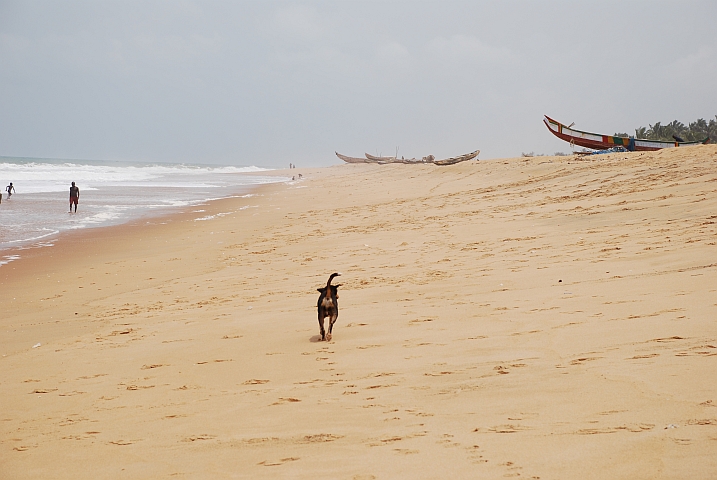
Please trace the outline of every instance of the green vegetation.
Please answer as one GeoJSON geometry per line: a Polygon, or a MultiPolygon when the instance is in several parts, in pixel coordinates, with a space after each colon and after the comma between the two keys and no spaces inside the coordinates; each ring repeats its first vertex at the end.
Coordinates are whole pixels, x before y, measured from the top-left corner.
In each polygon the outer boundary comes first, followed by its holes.
{"type": "MultiPolygon", "coordinates": [[[[679,137],[685,141],[701,141],[708,137],[710,138],[712,143],[717,143],[717,115],[715,118],[708,121],[703,119],[699,119],[686,125],[676,120],[663,125],[659,121],[653,125],[649,125],[649,128],[641,127],[635,130],[635,138],[639,139],[662,140],[670,141],[674,140],[673,136],[679,137]]],[[[615,136],[628,137],[627,133],[616,133],[615,136]]]]}

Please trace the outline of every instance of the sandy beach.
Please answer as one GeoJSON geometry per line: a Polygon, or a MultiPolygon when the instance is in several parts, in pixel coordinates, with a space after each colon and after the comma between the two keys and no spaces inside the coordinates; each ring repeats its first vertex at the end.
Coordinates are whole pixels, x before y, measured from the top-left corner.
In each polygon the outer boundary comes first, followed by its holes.
{"type": "Polygon", "coordinates": [[[440,167],[432,165],[348,165],[274,172],[281,175],[304,174],[301,181],[260,186],[251,197],[222,200],[162,218],[65,235],[52,247],[24,251],[21,259],[0,267],[0,478],[320,478],[324,479],[452,478],[605,479],[714,478],[717,471],[717,146],[709,145],[648,153],[499,159],[440,167]],[[340,272],[340,312],[331,343],[318,341],[317,291],[334,271],[340,272]]]}

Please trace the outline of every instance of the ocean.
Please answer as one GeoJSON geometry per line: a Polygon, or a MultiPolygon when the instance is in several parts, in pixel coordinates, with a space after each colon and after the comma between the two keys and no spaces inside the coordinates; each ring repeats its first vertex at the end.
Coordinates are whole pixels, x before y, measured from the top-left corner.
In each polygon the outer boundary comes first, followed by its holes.
{"type": "Polygon", "coordinates": [[[201,204],[210,200],[246,195],[258,184],[287,181],[282,177],[241,174],[269,170],[252,166],[220,166],[177,164],[161,164],[37,159],[0,157],[0,186],[2,190],[2,202],[0,206],[0,267],[20,257],[24,249],[51,246],[59,234],[64,231],[121,224],[138,218],[156,216],[170,211],[201,204]],[[69,188],[73,180],[80,189],[79,205],[76,213],[69,214],[69,188]],[[11,181],[16,190],[9,199],[5,188],[11,181]]]}

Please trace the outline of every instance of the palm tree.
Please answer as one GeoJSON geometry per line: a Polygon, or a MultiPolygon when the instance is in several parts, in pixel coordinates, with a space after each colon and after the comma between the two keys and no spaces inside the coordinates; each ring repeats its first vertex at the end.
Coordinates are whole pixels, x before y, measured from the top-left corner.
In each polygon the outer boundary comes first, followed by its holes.
{"type": "Polygon", "coordinates": [[[649,129],[647,131],[647,138],[650,139],[657,140],[661,140],[664,132],[664,128],[659,121],[653,125],[649,125],[649,129]]]}
{"type": "Polygon", "coordinates": [[[674,136],[681,138],[686,141],[702,141],[706,138],[709,137],[713,143],[717,143],[717,115],[708,122],[703,119],[699,119],[686,125],[676,120],[664,125],[659,122],[652,124],[648,124],[650,128],[640,127],[635,130],[635,137],[639,139],[664,140],[670,141],[674,140],[674,136]]]}

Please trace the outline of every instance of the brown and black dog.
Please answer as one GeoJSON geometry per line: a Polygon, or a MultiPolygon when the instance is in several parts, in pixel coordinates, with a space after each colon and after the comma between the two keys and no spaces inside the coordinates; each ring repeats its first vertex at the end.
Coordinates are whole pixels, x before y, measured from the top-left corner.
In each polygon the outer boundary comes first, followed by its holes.
{"type": "Polygon", "coordinates": [[[318,314],[318,320],[320,328],[321,339],[330,341],[332,337],[332,329],[334,324],[337,319],[339,310],[338,301],[339,296],[337,290],[340,285],[330,285],[333,278],[342,274],[338,273],[332,273],[329,278],[326,287],[317,289],[321,293],[317,302],[318,314]],[[324,327],[324,318],[329,317],[328,335],[324,327]]]}

